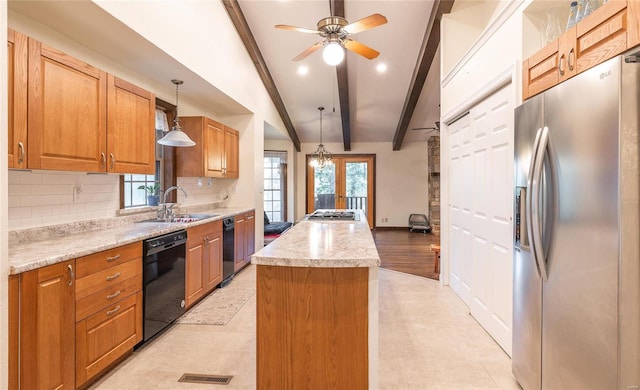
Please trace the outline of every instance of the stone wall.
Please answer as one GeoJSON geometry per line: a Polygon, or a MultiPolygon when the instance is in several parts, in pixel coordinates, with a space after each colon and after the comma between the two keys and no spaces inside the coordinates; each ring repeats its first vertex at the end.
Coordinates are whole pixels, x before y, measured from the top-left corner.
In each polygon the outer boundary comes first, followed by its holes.
{"type": "Polygon", "coordinates": [[[429,220],[432,228],[432,232],[436,234],[440,234],[440,136],[431,136],[428,141],[428,158],[429,172],[428,183],[429,220]]]}

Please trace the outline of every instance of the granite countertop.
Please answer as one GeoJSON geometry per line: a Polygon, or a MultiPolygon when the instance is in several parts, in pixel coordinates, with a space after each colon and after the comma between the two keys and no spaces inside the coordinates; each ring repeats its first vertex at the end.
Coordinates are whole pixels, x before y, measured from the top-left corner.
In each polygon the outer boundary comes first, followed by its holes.
{"type": "Polygon", "coordinates": [[[253,264],[298,267],[314,267],[337,268],[364,267],[376,267],[380,265],[380,260],[366,217],[361,213],[359,221],[314,221],[304,220],[299,222],[274,241],[251,256],[253,264]]]}
{"type": "Polygon", "coordinates": [[[199,210],[198,213],[211,214],[217,214],[216,217],[185,223],[136,222],[132,219],[116,224],[104,222],[104,229],[92,224],[92,230],[82,229],[83,223],[76,223],[74,228],[70,229],[67,225],[62,225],[32,229],[22,232],[11,232],[9,247],[9,275],[17,274],[49,265],[91,254],[168,233],[211,222],[253,210],[255,208],[215,208],[211,209],[199,210]]]}

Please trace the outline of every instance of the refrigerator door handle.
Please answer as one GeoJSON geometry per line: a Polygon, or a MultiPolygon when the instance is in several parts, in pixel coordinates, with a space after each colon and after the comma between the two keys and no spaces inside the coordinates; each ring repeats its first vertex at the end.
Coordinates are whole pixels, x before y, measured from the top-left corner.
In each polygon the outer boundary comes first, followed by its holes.
{"type": "Polygon", "coordinates": [[[536,254],[536,247],[534,244],[534,239],[532,221],[532,202],[534,192],[532,187],[535,163],[538,152],[542,130],[542,128],[539,128],[536,133],[531,154],[531,158],[529,166],[529,170],[527,178],[527,195],[525,199],[525,217],[527,234],[529,242],[529,246],[534,260],[537,272],[539,277],[543,277],[540,273],[540,268],[538,258],[536,254]]]}
{"type": "Polygon", "coordinates": [[[534,248],[533,252],[538,266],[540,276],[545,283],[548,279],[546,264],[546,255],[543,246],[542,233],[539,208],[540,204],[540,190],[545,156],[547,151],[549,139],[549,129],[545,125],[540,134],[540,138],[536,153],[535,163],[533,175],[531,178],[531,193],[530,197],[531,207],[531,217],[530,219],[532,227],[531,232],[533,239],[531,244],[534,248]]]}

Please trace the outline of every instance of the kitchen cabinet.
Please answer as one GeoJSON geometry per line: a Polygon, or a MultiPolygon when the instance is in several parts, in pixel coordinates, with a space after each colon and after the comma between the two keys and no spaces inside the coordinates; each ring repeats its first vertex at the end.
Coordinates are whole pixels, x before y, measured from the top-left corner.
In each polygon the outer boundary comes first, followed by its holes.
{"type": "Polygon", "coordinates": [[[153,174],[155,170],[155,98],[153,94],[34,39],[28,38],[28,111],[27,126],[29,149],[27,154],[28,168],[92,172],[137,173],[153,174]]]}
{"type": "Polygon", "coordinates": [[[26,157],[27,145],[27,70],[28,48],[28,39],[25,35],[8,28],[7,36],[8,40],[7,45],[7,62],[8,82],[7,86],[8,92],[8,124],[8,168],[26,168],[27,164],[26,157]]]}
{"type": "MultiPolygon", "coordinates": [[[[22,273],[19,277],[19,286],[11,289],[13,293],[18,292],[18,297],[11,295],[12,308],[19,307],[19,374],[19,384],[21,389],[75,389],[74,369],[75,327],[74,275],[75,269],[75,261],[71,260],[22,273]]],[[[15,334],[15,321],[9,334],[15,334]]],[[[17,361],[18,357],[14,356],[9,359],[17,361]]]]}
{"type": "Polygon", "coordinates": [[[255,211],[249,212],[237,215],[235,221],[235,258],[234,271],[236,272],[240,270],[250,263],[250,257],[255,251],[255,211]]]}
{"type": "Polygon", "coordinates": [[[187,148],[177,148],[176,152],[177,168],[177,175],[183,177],[239,178],[239,132],[207,117],[198,116],[196,117],[180,117],[181,125],[185,133],[196,142],[195,146],[187,148]]]}
{"type": "Polygon", "coordinates": [[[83,385],[120,358],[142,340],[143,333],[142,258],[142,248],[141,241],[131,244],[86,256],[76,260],[77,270],[77,278],[75,290],[75,366],[75,379],[77,387],[83,385]]]}
{"type": "Polygon", "coordinates": [[[186,277],[185,284],[186,307],[189,307],[213,290],[222,280],[222,222],[220,220],[190,228],[187,231],[186,277]]]}
{"type": "Polygon", "coordinates": [[[630,48],[640,44],[640,4],[632,0],[610,0],[564,33],[558,38],[539,50],[523,61],[523,99],[526,99],[615,56],[630,48]]]}

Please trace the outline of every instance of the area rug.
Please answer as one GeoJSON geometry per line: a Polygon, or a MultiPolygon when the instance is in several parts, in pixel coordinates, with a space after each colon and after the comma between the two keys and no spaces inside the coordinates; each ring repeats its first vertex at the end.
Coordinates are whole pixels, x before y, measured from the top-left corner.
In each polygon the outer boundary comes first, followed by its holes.
{"type": "Polygon", "coordinates": [[[203,300],[182,316],[176,320],[176,323],[187,324],[216,325],[223,325],[227,324],[251,297],[255,295],[255,288],[231,288],[231,286],[217,290],[203,300]]]}

